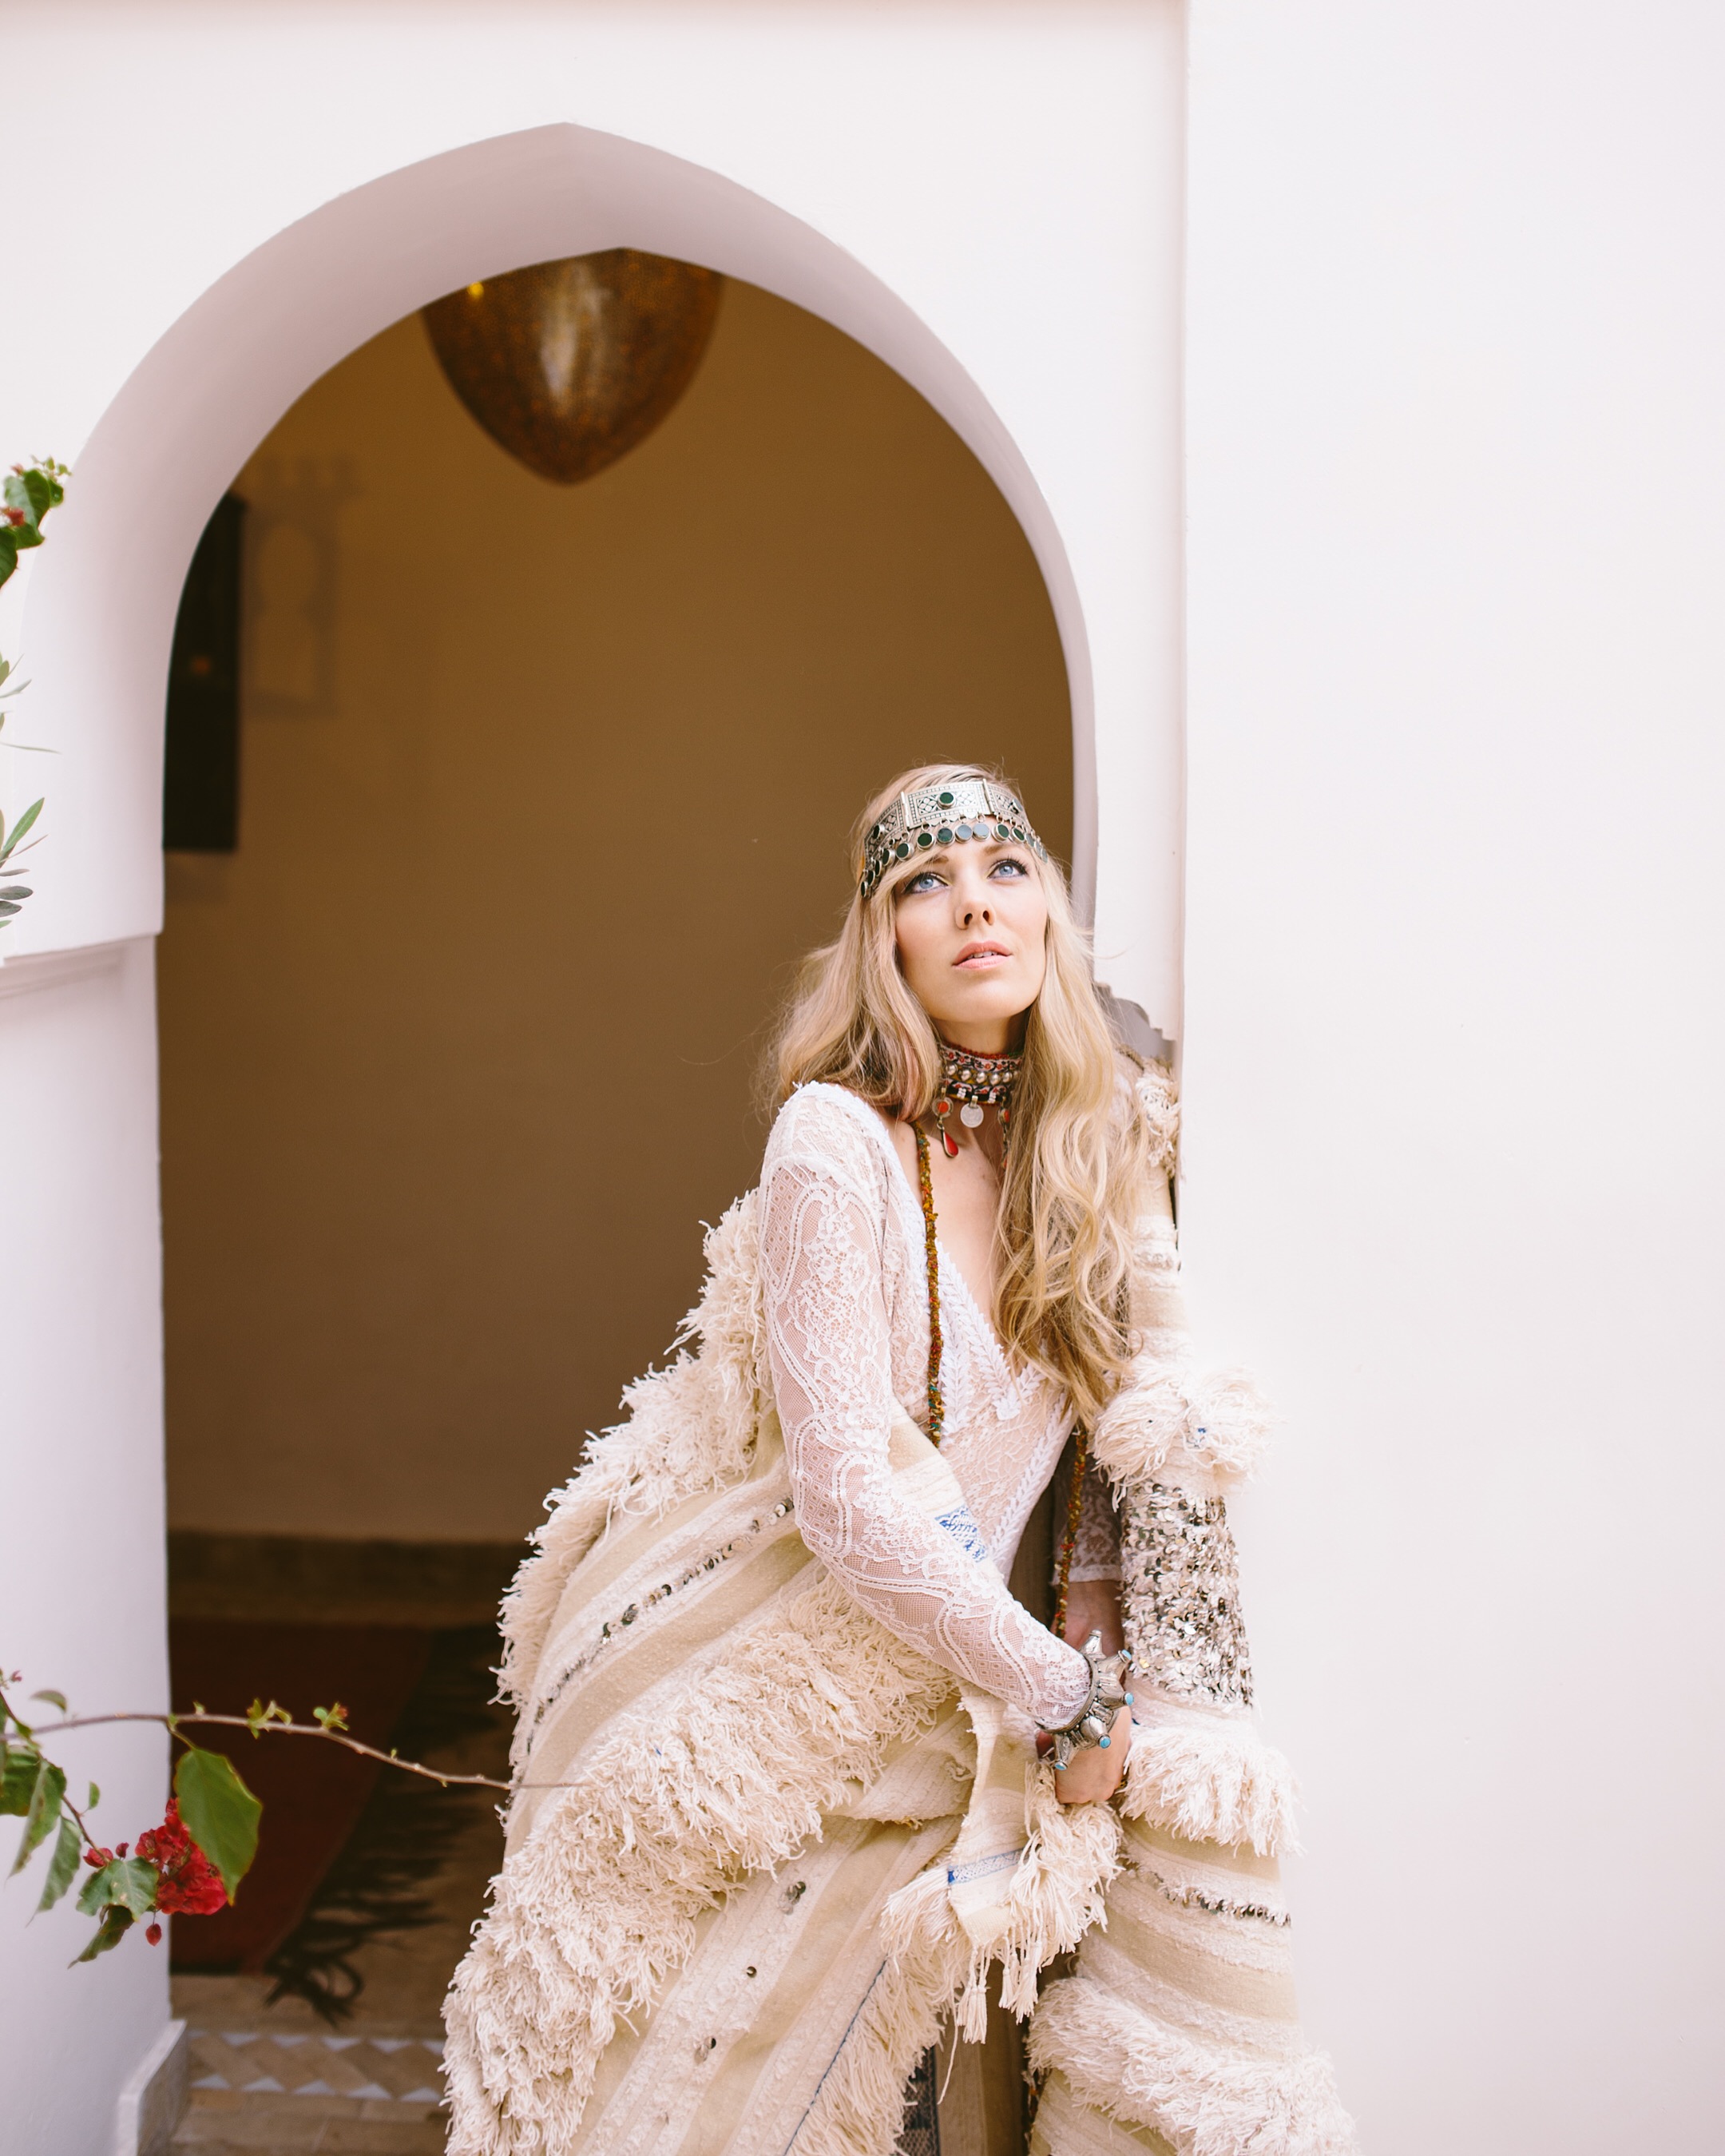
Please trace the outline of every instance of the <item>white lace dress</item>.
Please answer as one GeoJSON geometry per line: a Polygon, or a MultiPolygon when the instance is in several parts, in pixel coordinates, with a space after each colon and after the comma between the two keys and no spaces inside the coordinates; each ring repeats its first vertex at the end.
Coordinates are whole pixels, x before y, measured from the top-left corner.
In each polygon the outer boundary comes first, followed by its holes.
{"type": "MultiPolygon", "coordinates": [[[[965,1495],[967,1513],[935,1522],[896,1497],[888,1467],[888,1430],[894,1403],[925,1427],[929,1324],[924,1231],[920,1206],[880,1115],[846,1090],[823,1084],[802,1086],[780,1111],[766,1149],[761,1188],[761,1243],[770,1363],[801,1532],[807,1545],[876,1619],[963,1678],[1051,1727],[1068,1722],[1087,1698],[1090,1678],[1083,1658],[1031,1615],[1003,1585],[1030,1512],[1055,1472],[1072,1419],[1059,1387],[1039,1370],[1009,1361],[956,1265],[943,1250],[939,1256],[945,1417],[942,1450],[965,1495]],[[974,1562],[985,1549],[999,1574],[974,1562]]],[[[1072,1573],[1076,1578],[1118,1576],[1112,1505],[1100,1478],[1086,1483],[1072,1573]]]]}

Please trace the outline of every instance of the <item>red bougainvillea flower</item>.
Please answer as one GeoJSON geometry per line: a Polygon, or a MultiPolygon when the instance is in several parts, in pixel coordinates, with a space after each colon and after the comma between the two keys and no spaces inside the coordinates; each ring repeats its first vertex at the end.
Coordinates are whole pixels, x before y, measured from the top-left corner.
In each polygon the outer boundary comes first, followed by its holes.
{"type": "Polygon", "coordinates": [[[146,1938],[148,1943],[152,1946],[159,1945],[163,1935],[161,1924],[153,1922],[146,1928],[146,1938]]]}
{"type": "Polygon", "coordinates": [[[85,1851],[84,1861],[93,1868],[100,1869],[113,1861],[115,1853],[112,1850],[102,1847],[92,1846],[85,1851]]]}
{"type": "Polygon", "coordinates": [[[228,1897],[222,1881],[202,1851],[192,1842],[181,1820],[177,1801],[170,1799],[162,1826],[141,1834],[137,1841],[137,1854],[156,1866],[160,1876],[156,1898],[158,1910],[166,1914],[212,1914],[228,1904],[228,1897]]]}

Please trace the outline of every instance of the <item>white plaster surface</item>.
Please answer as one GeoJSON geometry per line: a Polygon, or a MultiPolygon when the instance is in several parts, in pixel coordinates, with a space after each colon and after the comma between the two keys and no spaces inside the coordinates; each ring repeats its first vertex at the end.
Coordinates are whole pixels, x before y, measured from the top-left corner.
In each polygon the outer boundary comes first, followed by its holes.
{"type": "MultiPolygon", "coordinates": [[[[4,1552],[0,1573],[0,1661],[25,1676],[20,1691],[58,1688],[81,1713],[166,1707],[152,944],[143,939],[117,948],[0,969],[0,1210],[6,1254],[0,1312],[4,1552]]],[[[5,2087],[0,2145],[14,2156],[110,2156],[121,2090],[169,2018],[166,1954],[136,1937],[90,1967],[68,1969],[92,1928],[66,1903],[31,1922],[46,1866],[44,1852],[0,1894],[0,2058],[5,2087]]],[[[146,1726],[71,1732],[52,1742],[79,1803],[91,1779],[102,1789],[92,1825],[115,1843],[160,1821],[166,1779],[165,1732],[146,1726]]],[[[10,1866],[18,1821],[8,1820],[2,1861],[10,1866]]]]}
{"type": "Polygon", "coordinates": [[[1292,1876],[1303,2001],[1374,2152],[1701,2155],[1719,2146],[1722,1396],[1720,856],[1725,703],[1725,275],[1715,234],[1725,188],[1725,17],[1703,5],[1199,3],[1193,27],[1190,265],[1190,798],[1184,1242],[1200,1332],[1260,1369],[1289,1416],[1276,1470],[1242,1511],[1248,1616],[1267,1717],[1302,1771],[1309,1855],[1292,1876]]]}

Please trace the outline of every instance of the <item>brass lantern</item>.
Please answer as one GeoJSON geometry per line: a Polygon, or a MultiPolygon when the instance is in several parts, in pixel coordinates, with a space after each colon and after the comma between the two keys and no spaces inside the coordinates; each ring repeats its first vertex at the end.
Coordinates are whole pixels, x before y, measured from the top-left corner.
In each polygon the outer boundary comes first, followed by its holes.
{"type": "Polygon", "coordinates": [[[718,272],[625,248],[535,264],[470,285],[427,305],[422,311],[433,348],[452,387],[474,418],[504,449],[541,477],[567,485],[591,477],[627,454],[668,415],[693,378],[710,338],[724,285],[718,272]]]}

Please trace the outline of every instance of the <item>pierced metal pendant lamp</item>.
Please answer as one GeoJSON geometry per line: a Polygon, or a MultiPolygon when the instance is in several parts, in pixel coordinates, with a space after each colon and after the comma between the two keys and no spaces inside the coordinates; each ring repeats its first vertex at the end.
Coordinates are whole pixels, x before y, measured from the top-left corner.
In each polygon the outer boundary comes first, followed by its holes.
{"type": "Polygon", "coordinates": [[[509,453],[546,480],[570,485],[595,475],[637,446],[671,411],[697,372],[712,332],[723,287],[722,275],[694,264],[626,248],[535,264],[470,285],[425,306],[422,314],[433,349],[453,389],[476,421],[509,453]]]}

